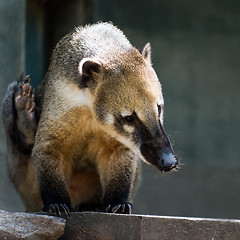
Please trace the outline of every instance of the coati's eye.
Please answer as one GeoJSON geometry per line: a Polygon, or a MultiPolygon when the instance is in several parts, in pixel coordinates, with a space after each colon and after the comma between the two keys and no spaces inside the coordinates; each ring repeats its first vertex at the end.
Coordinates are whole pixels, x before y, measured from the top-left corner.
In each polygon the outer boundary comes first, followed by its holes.
{"type": "Polygon", "coordinates": [[[125,116],[124,118],[126,122],[130,123],[134,122],[134,117],[131,115],[127,115],[129,116],[125,116]]]}
{"type": "Polygon", "coordinates": [[[125,110],[126,111],[123,111],[120,113],[123,121],[126,123],[133,123],[135,119],[135,112],[133,112],[125,110]]]}
{"type": "Polygon", "coordinates": [[[160,116],[162,109],[161,105],[157,105],[158,109],[158,115],[160,116]]]}

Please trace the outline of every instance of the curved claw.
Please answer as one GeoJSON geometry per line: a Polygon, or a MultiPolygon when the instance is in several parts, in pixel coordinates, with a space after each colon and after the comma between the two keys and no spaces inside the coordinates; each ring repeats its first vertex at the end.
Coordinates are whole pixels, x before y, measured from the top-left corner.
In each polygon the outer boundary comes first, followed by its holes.
{"type": "Polygon", "coordinates": [[[70,210],[67,206],[66,204],[60,204],[61,207],[66,215],[70,215],[70,210]]]}
{"type": "Polygon", "coordinates": [[[127,205],[123,204],[121,206],[121,212],[124,213],[125,213],[125,209],[126,207],[125,206],[127,205]]]}
{"type": "Polygon", "coordinates": [[[53,213],[57,212],[56,211],[54,204],[51,204],[49,207],[49,208],[48,212],[53,213]]]}
{"type": "Polygon", "coordinates": [[[132,212],[132,204],[130,203],[119,203],[121,204],[117,204],[115,205],[109,204],[107,208],[105,210],[106,212],[113,213],[127,214],[131,214],[132,212]]]}
{"type": "Polygon", "coordinates": [[[118,204],[115,206],[113,206],[111,211],[112,213],[116,213],[119,212],[119,211],[122,206],[122,204],[118,204]]]}
{"type": "Polygon", "coordinates": [[[30,80],[30,75],[26,75],[28,76],[25,76],[25,83],[30,83],[31,79],[30,80]]]}
{"type": "Polygon", "coordinates": [[[111,206],[111,204],[110,204],[105,208],[105,212],[110,212],[111,206]]]}
{"type": "Polygon", "coordinates": [[[132,204],[128,203],[127,206],[126,211],[124,211],[128,214],[131,214],[132,212],[132,204]]]}
{"type": "Polygon", "coordinates": [[[48,212],[49,211],[51,213],[55,214],[56,216],[69,215],[70,215],[70,211],[73,209],[71,209],[65,204],[50,204],[48,212]]]}

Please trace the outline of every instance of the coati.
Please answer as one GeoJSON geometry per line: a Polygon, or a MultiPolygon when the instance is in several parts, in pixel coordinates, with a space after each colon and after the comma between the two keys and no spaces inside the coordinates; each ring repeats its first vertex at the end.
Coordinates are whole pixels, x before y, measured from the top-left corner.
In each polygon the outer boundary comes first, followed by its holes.
{"type": "Polygon", "coordinates": [[[2,115],[8,143],[8,163],[10,176],[19,192],[28,211],[47,211],[59,214],[82,209],[124,213],[130,213],[132,199],[138,180],[141,160],[156,166],[161,171],[169,171],[177,166],[178,162],[175,156],[170,142],[163,128],[163,112],[164,102],[160,83],[151,63],[151,47],[149,43],[140,51],[133,47],[121,30],[109,23],[99,23],[78,28],[61,39],[52,54],[50,66],[42,83],[34,93],[29,83],[29,77],[23,77],[10,85],[3,103],[2,115]]]}

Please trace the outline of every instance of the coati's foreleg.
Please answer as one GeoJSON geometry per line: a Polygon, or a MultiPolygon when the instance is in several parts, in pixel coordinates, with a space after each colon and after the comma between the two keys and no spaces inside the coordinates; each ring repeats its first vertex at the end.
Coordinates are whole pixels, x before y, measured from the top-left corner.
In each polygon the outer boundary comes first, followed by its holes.
{"type": "Polygon", "coordinates": [[[16,124],[17,122],[17,127],[18,131],[22,133],[20,136],[21,140],[26,146],[30,146],[34,144],[36,128],[37,128],[36,111],[36,105],[34,99],[34,91],[30,85],[30,81],[29,76],[26,76],[24,81],[19,81],[15,89],[15,107],[17,115],[16,124]]]}
{"type": "Polygon", "coordinates": [[[34,138],[37,125],[35,111],[34,93],[29,83],[30,79],[22,75],[18,80],[9,85],[8,89],[3,102],[2,115],[3,125],[6,133],[8,148],[8,167],[9,175],[16,188],[21,196],[27,211],[40,211],[42,207],[42,201],[39,192],[38,184],[34,172],[31,156],[32,147],[34,143],[34,138]]]}
{"type": "Polygon", "coordinates": [[[64,173],[63,156],[56,146],[54,145],[54,141],[44,141],[42,140],[38,142],[36,134],[36,139],[32,154],[34,164],[37,171],[37,176],[40,190],[42,198],[44,204],[43,211],[48,212],[52,212],[58,215],[67,214],[73,210],[68,192],[68,188],[65,177],[64,173]]]}
{"type": "Polygon", "coordinates": [[[100,178],[103,185],[104,194],[103,199],[103,210],[107,212],[128,214],[132,212],[132,207],[131,200],[133,195],[136,188],[135,184],[138,177],[139,160],[133,152],[126,148],[124,148],[119,151],[114,152],[107,163],[103,161],[99,161],[100,178]]]}
{"type": "MultiPolygon", "coordinates": [[[[34,91],[30,85],[30,81],[29,76],[24,77],[23,74],[19,79],[19,80],[13,83],[9,86],[8,91],[3,104],[3,118],[5,118],[4,122],[8,143],[8,163],[10,176],[21,196],[28,211],[41,211],[43,207],[41,196],[39,190],[39,185],[35,175],[35,170],[31,156],[33,147],[35,143],[35,136],[38,123],[37,120],[37,111],[34,99],[34,91]]],[[[65,212],[69,214],[68,208],[63,204],[50,204],[48,211],[58,214],[60,212],[65,212]]],[[[54,192],[51,197],[54,198],[54,192]]],[[[44,211],[46,209],[45,205],[44,211]]]]}
{"type": "Polygon", "coordinates": [[[24,77],[22,74],[18,80],[9,85],[3,104],[2,114],[3,122],[5,129],[7,137],[18,150],[23,153],[31,153],[32,148],[34,143],[35,134],[37,126],[36,115],[36,106],[34,100],[34,92],[30,84],[30,80],[29,76],[24,77]]]}

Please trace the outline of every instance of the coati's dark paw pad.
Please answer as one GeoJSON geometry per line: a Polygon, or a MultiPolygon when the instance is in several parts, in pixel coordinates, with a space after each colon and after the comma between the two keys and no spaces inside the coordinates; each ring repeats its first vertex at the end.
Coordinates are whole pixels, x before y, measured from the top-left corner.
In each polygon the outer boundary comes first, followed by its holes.
{"type": "Polygon", "coordinates": [[[30,77],[26,75],[25,79],[21,79],[18,83],[15,88],[15,107],[17,112],[24,111],[28,112],[28,114],[29,120],[33,120],[33,119],[35,116],[34,112],[36,107],[34,100],[34,91],[31,86],[30,83],[30,77]]]}
{"type": "Polygon", "coordinates": [[[17,124],[18,130],[22,132],[24,134],[26,142],[29,144],[33,144],[34,140],[35,131],[37,126],[35,108],[36,110],[36,105],[34,99],[34,91],[31,86],[30,83],[30,77],[28,76],[24,77],[22,75],[15,87],[15,94],[14,98],[15,102],[15,107],[17,115],[17,124]]]}
{"type": "Polygon", "coordinates": [[[119,204],[109,204],[107,208],[105,210],[106,212],[111,213],[129,214],[133,213],[132,212],[132,204],[128,203],[121,203],[119,204]]]}
{"type": "Polygon", "coordinates": [[[73,211],[73,208],[69,208],[66,204],[50,204],[49,207],[48,211],[49,213],[53,213],[54,215],[59,216],[70,215],[70,212],[73,211]]]}

